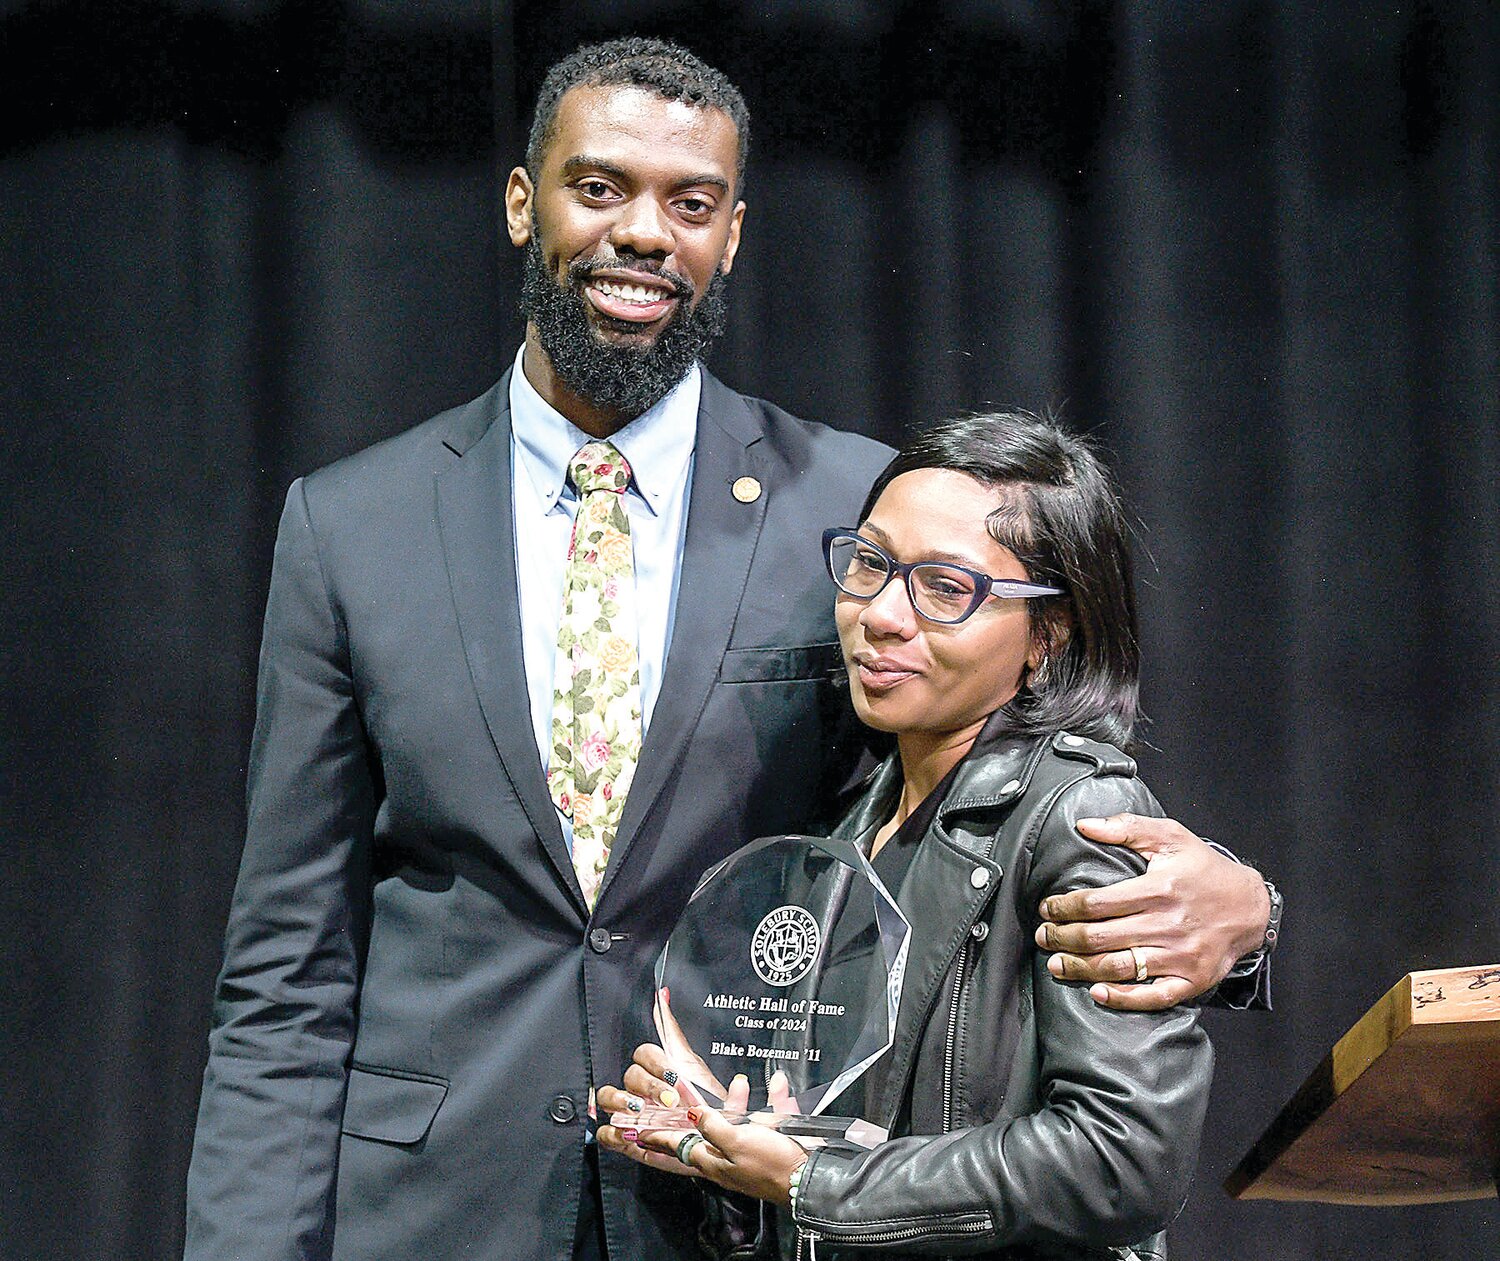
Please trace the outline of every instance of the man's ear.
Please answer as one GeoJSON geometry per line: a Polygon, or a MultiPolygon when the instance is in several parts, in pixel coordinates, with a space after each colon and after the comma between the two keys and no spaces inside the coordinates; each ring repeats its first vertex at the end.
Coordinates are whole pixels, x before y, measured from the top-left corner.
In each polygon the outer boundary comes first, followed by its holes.
{"type": "Polygon", "coordinates": [[[510,172],[504,195],[505,216],[508,235],[512,245],[523,248],[530,241],[532,233],[532,204],[534,196],[534,187],[525,167],[517,166],[510,172]]]}
{"type": "Polygon", "coordinates": [[[747,205],[741,201],[736,204],[732,214],[729,236],[719,266],[719,271],[726,276],[730,274],[739,247],[743,220],[747,205]]]}

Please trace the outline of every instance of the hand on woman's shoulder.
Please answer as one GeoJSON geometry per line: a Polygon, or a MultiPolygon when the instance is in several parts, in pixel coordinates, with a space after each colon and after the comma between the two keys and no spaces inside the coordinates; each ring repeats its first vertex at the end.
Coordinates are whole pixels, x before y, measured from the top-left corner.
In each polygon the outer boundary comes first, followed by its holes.
{"type": "Polygon", "coordinates": [[[1037,765],[1031,789],[1053,796],[1028,846],[1031,858],[1028,890],[1037,902],[1047,895],[1085,887],[1099,887],[1142,873],[1146,860],[1123,846],[1104,845],[1087,839],[1077,831],[1077,821],[1126,814],[1162,817],[1162,807],[1136,773],[1136,762],[1112,744],[1066,733],[1054,734],[1037,765]]]}

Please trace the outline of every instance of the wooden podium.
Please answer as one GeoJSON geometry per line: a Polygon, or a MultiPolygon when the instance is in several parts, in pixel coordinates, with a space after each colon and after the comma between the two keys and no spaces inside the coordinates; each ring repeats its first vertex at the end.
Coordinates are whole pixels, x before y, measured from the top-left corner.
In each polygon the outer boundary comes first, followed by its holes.
{"type": "Polygon", "coordinates": [[[1224,1183],[1232,1197],[1368,1205],[1400,1205],[1495,1197],[1500,1169],[1500,965],[1415,972],[1403,977],[1338,1042],[1224,1183]]]}

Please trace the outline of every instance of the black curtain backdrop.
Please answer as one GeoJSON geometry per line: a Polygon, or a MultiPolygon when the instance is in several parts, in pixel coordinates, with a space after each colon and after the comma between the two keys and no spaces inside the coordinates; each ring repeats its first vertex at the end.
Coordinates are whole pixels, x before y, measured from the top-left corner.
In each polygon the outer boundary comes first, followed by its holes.
{"type": "Polygon", "coordinates": [[[528,104],[546,64],[585,37],[635,31],[676,35],[737,78],[756,113],[749,216],[718,373],[801,414],[895,440],[921,421],[988,404],[1052,405],[1106,442],[1140,519],[1152,782],[1178,817],[1257,862],[1290,892],[1273,1015],[1211,1015],[1220,1065],[1199,1182],[1174,1234],[1179,1258],[1473,1258],[1500,1254],[1496,1201],[1398,1210],[1234,1203],[1218,1182],[1338,1034],[1406,970],[1500,961],[1499,777],[1500,509],[1500,10],[1486,1],[1129,3],[1002,0],[520,3],[366,0],[0,5],[0,338],[5,611],[0,747],[5,1085],[0,1250],[13,1260],[170,1258],[180,1249],[182,1193],[223,923],[242,839],[242,777],[273,524],[289,479],[480,392],[505,368],[519,339],[515,260],[499,229],[496,182],[519,157],[528,104]]]}

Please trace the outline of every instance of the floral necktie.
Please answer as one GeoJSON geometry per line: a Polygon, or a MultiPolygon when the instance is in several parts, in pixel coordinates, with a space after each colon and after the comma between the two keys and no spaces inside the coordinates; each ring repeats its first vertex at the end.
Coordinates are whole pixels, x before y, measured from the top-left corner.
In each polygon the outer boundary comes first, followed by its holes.
{"type": "Polygon", "coordinates": [[[633,557],[630,529],[623,498],[631,476],[630,466],[614,446],[606,442],[591,442],[580,448],[570,463],[570,477],[581,498],[569,548],[558,646],[548,776],[549,793],[556,807],[573,821],[573,863],[589,908],[594,906],[624,805],[639,758],[642,736],[633,557]]]}

